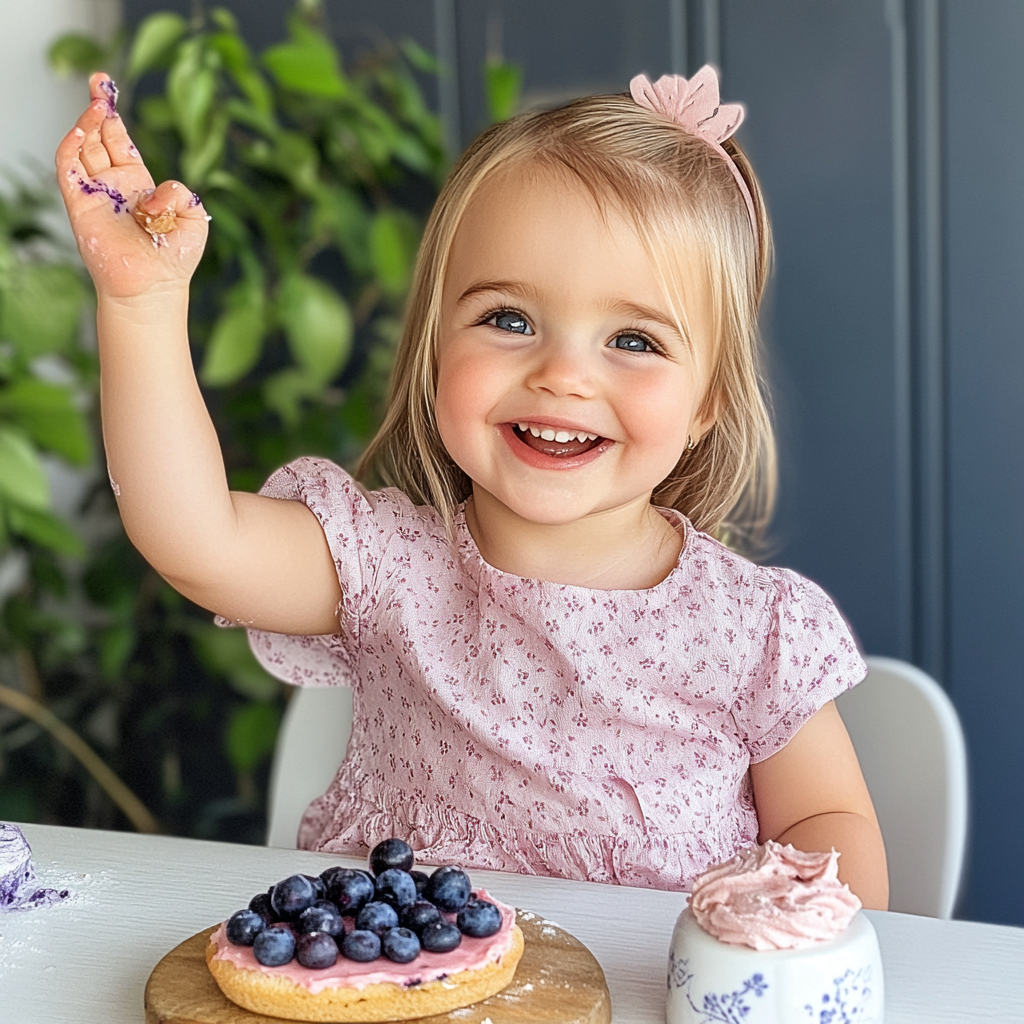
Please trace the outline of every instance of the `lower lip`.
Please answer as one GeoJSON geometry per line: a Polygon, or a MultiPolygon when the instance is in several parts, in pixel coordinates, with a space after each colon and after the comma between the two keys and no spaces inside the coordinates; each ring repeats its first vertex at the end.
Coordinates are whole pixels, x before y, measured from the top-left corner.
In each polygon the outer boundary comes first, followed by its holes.
{"type": "Polygon", "coordinates": [[[522,462],[534,468],[549,470],[572,470],[586,466],[598,459],[614,445],[614,441],[606,439],[592,449],[574,457],[560,457],[547,455],[534,449],[519,439],[513,427],[507,423],[503,423],[498,428],[513,454],[522,462]]]}

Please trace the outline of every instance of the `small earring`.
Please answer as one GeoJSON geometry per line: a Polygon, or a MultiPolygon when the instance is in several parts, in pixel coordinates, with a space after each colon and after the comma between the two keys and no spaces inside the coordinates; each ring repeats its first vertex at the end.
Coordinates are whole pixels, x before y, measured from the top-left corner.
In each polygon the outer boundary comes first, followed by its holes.
{"type": "Polygon", "coordinates": [[[686,447],[686,451],[692,451],[696,446],[696,442],[693,438],[692,435],[688,435],[688,441],[686,447]]]}

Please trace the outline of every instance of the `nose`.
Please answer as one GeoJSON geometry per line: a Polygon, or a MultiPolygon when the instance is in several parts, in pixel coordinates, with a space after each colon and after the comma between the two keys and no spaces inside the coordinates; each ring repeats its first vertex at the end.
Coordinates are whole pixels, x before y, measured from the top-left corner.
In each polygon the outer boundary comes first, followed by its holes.
{"type": "Polygon", "coordinates": [[[596,389],[594,370],[585,344],[568,337],[546,339],[537,349],[534,361],[527,374],[526,385],[533,391],[545,392],[557,397],[574,397],[589,398],[594,396],[596,389]]]}

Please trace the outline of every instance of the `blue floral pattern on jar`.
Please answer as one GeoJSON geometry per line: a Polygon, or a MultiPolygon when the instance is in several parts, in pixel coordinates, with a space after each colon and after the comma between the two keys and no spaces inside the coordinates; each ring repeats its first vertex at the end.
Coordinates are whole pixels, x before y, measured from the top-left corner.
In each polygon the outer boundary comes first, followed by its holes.
{"type": "Polygon", "coordinates": [[[856,971],[848,970],[840,977],[833,979],[833,987],[822,995],[818,1005],[809,1004],[804,1007],[808,1020],[816,1024],[859,1024],[866,1019],[871,1007],[873,992],[870,986],[872,979],[872,968],[868,966],[856,971]]]}
{"type": "Polygon", "coordinates": [[[704,993],[699,1006],[695,1002],[690,990],[694,976],[686,959],[676,957],[674,950],[670,950],[669,962],[668,987],[681,989],[700,1024],[746,1024],[753,1005],[747,1000],[752,996],[760,999],[769,987],[762,974],[756,973],[746,980],[739,989],[728,993],[704,993]]]}

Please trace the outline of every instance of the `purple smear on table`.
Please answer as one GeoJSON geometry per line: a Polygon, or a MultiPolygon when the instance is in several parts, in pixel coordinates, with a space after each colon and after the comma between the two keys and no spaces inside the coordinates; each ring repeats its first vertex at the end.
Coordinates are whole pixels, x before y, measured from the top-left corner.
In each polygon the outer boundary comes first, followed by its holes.
{"type": "Polygon", "coordinates": [[[109,196],[114,205],[114,212],[118,213],[127,208],[127,202],[125,198],[118,190],[107,185],[101,181],[92,180],[88,181],[80,178],[79,183],[82,191],[87,194],[92,194],[101,193],[109,196]]]}
{"type": "Polygon", "coordinates": [[[69,895],[68,889],[59,891],[48,888],[39,888],[35,885],[36,877],[31,864],[31,849],[21,829],[16,825],[0,822],[0,912],[32,909],[58,902],[69,895]]]}
{"type": "Polygon", "coordinates": [[[107,114],[107,118],[113,118],[117,116],[116,106],[118,95],[118,90],[115,83],[111,80],[104,80],[99,83],[101,89],[106,97],[108,107],[107,114]]]}

